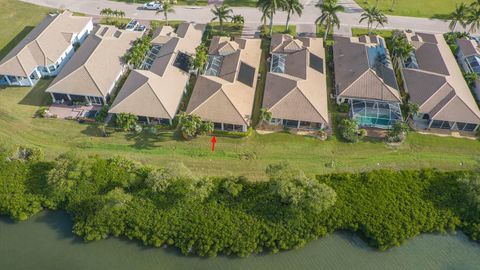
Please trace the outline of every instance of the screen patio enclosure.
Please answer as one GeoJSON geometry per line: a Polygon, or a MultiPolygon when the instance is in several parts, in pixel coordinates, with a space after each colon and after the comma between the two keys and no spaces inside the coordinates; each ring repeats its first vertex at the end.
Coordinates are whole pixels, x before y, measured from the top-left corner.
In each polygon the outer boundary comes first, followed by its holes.
{"type": "Polygon", "coordinates": [[[400,106],[398,103],[391,103],[379,101],[365,100],[350,100],[350,116],[357,121],[360,126],[368,127],[372,127],[384,129],[389,129],[394,123],[398,121],[402,121],[402,116],[400,106]]]}

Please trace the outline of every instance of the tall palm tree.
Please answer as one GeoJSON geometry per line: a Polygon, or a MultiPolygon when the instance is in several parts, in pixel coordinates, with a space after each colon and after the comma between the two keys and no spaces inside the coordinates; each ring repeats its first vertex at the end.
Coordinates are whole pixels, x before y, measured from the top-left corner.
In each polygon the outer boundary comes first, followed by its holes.
{"type": "Polygon", "coordinates": [[[394,57],[397,58],[405,59],[409,57],[414,48],[408,41],[405,36],[401,33],[395,33],[392,38],[392,52],[394,57]]]}
{"type": "Polygon", "coordinates": [[[361,23],[366,20],[367,22],[368,33],[370,34],[371,27],[375,21],[377,16],[377,14],[379,11],[377,7],[375,6],[370,6],[372,7],[367,7],[363,13],[361,15],[359,22],[361,23]]]}
{"type": "Polygon", "coordinates": [[[257,3],[257,7],[261,10],[263,19],[268,18],[270,19],[269,34],[271,37],[273,30],[273,21],[274,15],[278,9],[284,8],[285,4],[285,0],[259,0],[257,3]]]}
{"type": "Polygon", "coordinates": [[[296,14],[301,17],[304,7],[299,1],[300,0],[285,0],[284,5],[284,11],[288,12],[287,13],[287,17],[285,29],[287,33],[289,30],[289,24],[291,15],[296,14]]]}
{"type": "Polygon", "coordinates": [[[466,27],[467,13],[467,7],[464,2],[459,5],[456,5],[456,9],[449,15],[448,19],[450,19],[449,29],[450,29],[453,33],[458,23],[465,28],[466,27]]]}
{"type": "Polygon", "coordinates": [[[337,28],[340,28],[340,21],[337,15],[338,11],[339,12],[345,11],[343,6],[336,4],[339,2],[336,0],[326,0],[322,3],[315,6],[321,9],[321,13],[320,17],[317,18],[315,22],[317,24],[324,25],[326,29],[325,31],[324,38],[324,42],[326,42],[326,39],[329,32],[335,26],[337,26],[337,28]]]}
{"type": "Polygon", "coordinates": [[[478,8],[475,8],[471,11],[467,18],[467,22],[466,24],[470,26],[468,32],[471,33],[475,32],[480,29],[480,7],[476,7],[478,8]]]}
{"type": "Polygon", "coordinates": [[[227,5],[223,4],[220,6],[215,6],[213,10],[212,8],[211,11],[214,15],[214,17],[211,21],[219,20],[220,31],[221,32],[223,32],[223,24],[227,19],[231,19],[232,17],[231,13],[233,13],[233,10],[227,5]]]}
{"type": "Polygon", "coordinates": [[[173,13],[175,12],[174,7],[173,1],[169,0],[166,0],[162,2],[162,10],[158,10],[157,9],[156,14],[163,13],[165,21],[165,23],[168,27],[169,23],[168,18],[168,13],[173,13]]]}

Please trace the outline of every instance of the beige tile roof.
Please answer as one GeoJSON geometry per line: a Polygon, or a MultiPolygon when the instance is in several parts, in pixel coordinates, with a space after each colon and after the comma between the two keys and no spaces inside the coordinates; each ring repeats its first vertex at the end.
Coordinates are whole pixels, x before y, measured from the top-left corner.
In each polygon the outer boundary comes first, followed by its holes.
{"type": "Polygon", "coordinates": [[[21,76],[26,77],[30,75],[37,66],[47,66],[55,63],[71,44],[73,35],[77,34],[85,28],[93,19],[89,17],[81,17],[73,16],[71,12],[66,11],[61,14],[54,16],[49,15],[37,26],[16,46],[11,50],[9,54],[0,61],[0,74],[4,75],[21,76]]]}
{"type": "Polygon", "coordinates": [[[106,97],[109,92],[112,88],[118,76],[124,68],[123,56],[132,46],[134,41],[142,36],[142,32],[120,30],[113,26],[99,26],[94,29],[94,34],[92,33],[54,80],[46,91],[49,92],[102,97],[106,97]]]}
{"type": "Polygon", "coordinates": [[[157,30],[153,37],[154,42],[163,45],[149,70],[134,70],[131,72],[112,105],[110,111],[112,113],[130,113],[141,116],[170,119],[174,118],[189,78],[189,74],[173,65],[176,58],[179,53],[184,53],[188,55],[194,55],[196,46],[200,45],[205,25],[197,24],[182,23],[178,28],[176,33],[172,32],[173,28],[165,26],[157,30]]]}
{"type": "Polygon", "coordinates": [[[187,113],[193,113],[199,115],[202,119],[217,122],[244,125],[249,125],[251,118],[258,74],[261,57],[261,39],[244,39],[238,38],[234,42],[224,37],[214,37],[208,52],[215,55],[224,54],[224,59],[220,71],[219,76],[212,76],[200,75],[194,89],[187,109],[187,113]],[[238,77],[240,66],[243,63],[255,69],[253,86],[249,86],[239,81],[238,77]],[[234,52],[230,48],[237,48],[234,52]],[[230,54],[225,55],[228,51],[230,54]]]}
{"type": "Polygon", "coordinates": [[[387,49],[386,51],[387,65],[381,64],[372,65],[371,60],[369,57],[368,50],[380,44],[386,44],[383,38],[379,36],[372,36],[350,37],[334,36],[335,41],[333,50],[334,54],[334,63],[336,91],[337,96],[348,98],[372,99],[393,102],[401,102],[401,99],[393,68],[387,49]]]}
{"type": "Polygon", "coordinates": [[[314,38],[294,39],[290,35],[278,34],[272,37],[271,53],[286,54],[285,73],[278,73],[268,72],[262,107],[267,108],[275,118],[306,121],[322,123],[329,123],[328,113],[326,75],[325,48],[324,50],[322,38],[314,38]],[[310,54],[317,56],[323,60],[323,72],[318,71],[310,67],[310,54]]]}
{"type": "Polygon", "coordinates": [[[480,123],[480,111],[467,84],[464,79],[462,73],[458,64],[448,45],[441,34],[406,33],[407,39],[413,44],[416,49],[415,54],[418,62],[419,68],[404,68],[402,71],[404,76],[405,86],[409,93],[411,101],[417,103],[420,108],[420,112],[429,114],[432,119],[437,120],[476,123],[480,123]]]}
{"type": "Polygon", "coordinates": [[[471,39],[463,38],[457,40],[457,43],[459,47],[459,50],[463,53],[464,57],[466,57],[474,55],[480,55],[480,48],[475,40],[471,39]]]}

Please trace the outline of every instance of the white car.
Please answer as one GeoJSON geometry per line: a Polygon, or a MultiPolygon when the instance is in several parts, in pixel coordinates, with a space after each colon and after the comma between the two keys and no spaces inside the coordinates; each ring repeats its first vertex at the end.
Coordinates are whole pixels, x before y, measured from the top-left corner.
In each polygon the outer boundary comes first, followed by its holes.
{"type": "Polygon", "coordinates": [[[162,5],[161,3],[157,1],[152,1],[154,2],[145,3],[143,6],[144,9],[151,10],[160,10],[162,9],[162,5]]]}

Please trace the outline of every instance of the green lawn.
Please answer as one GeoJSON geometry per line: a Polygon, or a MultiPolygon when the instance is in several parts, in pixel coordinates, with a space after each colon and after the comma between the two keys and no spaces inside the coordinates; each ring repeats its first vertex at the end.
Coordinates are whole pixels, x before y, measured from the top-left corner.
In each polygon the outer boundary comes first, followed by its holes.
{"type": "Polygon", "coordinates": [[[13,0],[0,0],[0,6],[2,10],[0,14],[0,60],[20,41],[47,15],[49,11],[55,11],[51,9],[40,7],[22,2],[13,0]]]}
{"type": "MultiPolygon", "coordinates": [[[[287,33],[286,28],[285,25],[274,25],[272,29],[273,33],[286,33],[291,34],[289,35],[295,36],[296,34],[296,25],[293,25],[291,24],[290,23],[288,32],[287,33]]],[[[268,24],[267,26],[267,32],[268,30],[268,24]]]]}
{"type": "Polygon", "coordinates": [[[228,34],[229,36],[234,37],[240,37],[242,33],[243,29],[243,24],[236,24],[228,22],[224,23],[223,24],[223,34],[218,22],[212,22],[208,24],[209,29],[206,30],[212,31],[211,32],[211,36],[228,34]]]}
{"type": "MultiPolygon", "coordinates": [[[[391,30],[372,30],[374,31],[370,31],[374,34],[379,35],[386,39],[392,37],[393,33],[393,31],[391,30]]],[[[368,29],[366,28],[352,28],[352,36],[354,36],[356,37],[368,34],[368,29]]]]}
{"type": "Polygon", "coordinates": [[[224,3],[225,4],[226,4],[233,7],[256,7],[257,3],[257,1],[255,0],[225,0],[224,3]]]}
{"type": "Polygon", "coordinates": [[[374,6],[378,1],[378,7],[387,14],[403,16],[420,17],[439,18],[444,19],[450,13],[455,9],[456,4],[459,4],[463,2],[468,3],[472,2],[472,0],[395,0],[395,6],[392,11],[392,0],[355,0],[358,4],[364,8],[370,6],[374,6]]]}
{"type": "Polygon", "coordinates": [[[266,135],[255,134],[248,138],[240,139],[218,137],[215,154],[210,153],[210,137],[202,137],[188,142],[178,141],[170,131],[157,136],[141,135],[119,132],[114,132],[111,137],[101,137],[98,129],[93,125],[80,124],[73,121],[57,119],[38,119],[32,118],[35,112],[49,97],[43,92],[49,81],[41,81],[39,85],[32,90],[28,88],[8,88],[0,90],[0,143],[33,145],[44,149],[50,159],[61,153],[69,151],[77,151],[79,155],[97,154],[102,156],[123,155],[144,163],[159,165],[174,161],[182,161],[200,175],[210,174],[215,175],[223,175],[228,173],[241,174],[257,179],[264,176],[263,172],[266,164],[287,161],[309,173],[323,173],[343,171],[360,171],[380,168],[411,169],[426,167],[434,167],[442,169],[452,169],[472,168],[478,164],[477,159],[480,152],[480,142],[471,140],[411,134],[404,145],[397,148],[392,148],[379,141],[372,140],[356,144],[347,144],[333,139],[323,142],[316,139],[282,133],[266,135]],[[242,155],[256,153],[256,160],[242,160],[242,155]]]}

